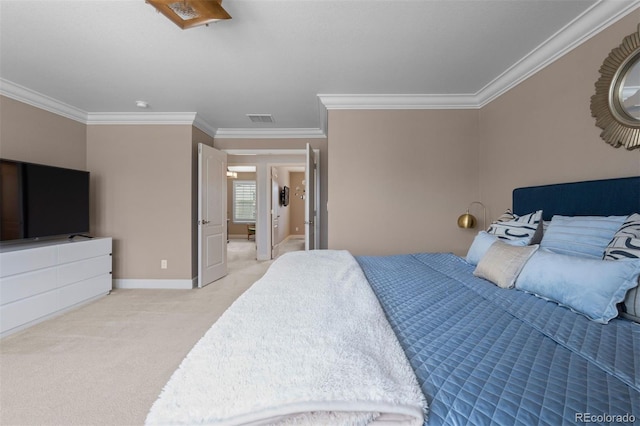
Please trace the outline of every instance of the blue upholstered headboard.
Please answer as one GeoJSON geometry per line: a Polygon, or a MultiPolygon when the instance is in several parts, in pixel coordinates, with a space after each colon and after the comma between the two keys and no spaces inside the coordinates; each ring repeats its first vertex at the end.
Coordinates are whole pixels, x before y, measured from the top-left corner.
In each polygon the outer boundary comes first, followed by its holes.
{"type": "Polygon", "coordinates": [[[569,216],[591,216],[626,215],[640,211],[640,177],[610,179],[556,184],[518,188],[513,191],[513,212],[518,215],[523,215],[539,210],[543,210],[543,220],[550,220],[554,214],[569,216]]]}

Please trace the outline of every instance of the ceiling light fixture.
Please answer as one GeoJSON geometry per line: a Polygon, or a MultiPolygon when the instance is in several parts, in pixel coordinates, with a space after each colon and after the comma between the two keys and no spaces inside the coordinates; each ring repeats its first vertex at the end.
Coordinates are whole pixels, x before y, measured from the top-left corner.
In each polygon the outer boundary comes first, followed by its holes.
{"type": "Polygon", "coordinates": [[[231,19],[231,16],[221,7],[221,1],[215,0],[147,0],[147,2],[168,18],[182,29],[187,29],[202,25],[208,25],[210,23],[225,19],[231,19]]]}

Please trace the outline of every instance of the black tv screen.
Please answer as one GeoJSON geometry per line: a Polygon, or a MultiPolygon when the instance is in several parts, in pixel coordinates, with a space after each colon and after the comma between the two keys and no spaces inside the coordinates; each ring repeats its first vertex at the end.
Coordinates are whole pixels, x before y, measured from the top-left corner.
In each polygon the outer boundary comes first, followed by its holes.
{"type": "Polygon", "coordinates": [[[84,171],[23,162],[1,159],[0,164],[0,214],[2,215],[0,231],[0,241],[5,241],[89,233],[89,172],[84,171]]]}

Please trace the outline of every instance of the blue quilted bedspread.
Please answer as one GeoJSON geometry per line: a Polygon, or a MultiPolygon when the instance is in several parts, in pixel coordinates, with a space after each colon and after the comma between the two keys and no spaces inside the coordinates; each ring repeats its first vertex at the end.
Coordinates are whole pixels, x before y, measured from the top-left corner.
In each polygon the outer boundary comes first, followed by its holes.
{"type": "Polygon", "coordinates": [[[498,424],[503,425],[542,425],[579,424],[587,422],[619,424],[640,424],[640,325],[618,318],[603,326],[556,304],[517,290],[505,290],[472,275],[474,267],[453,254],[436,253],[375,257],[357,257],[407,355],[429,404],[428,425],[498,424]]]}

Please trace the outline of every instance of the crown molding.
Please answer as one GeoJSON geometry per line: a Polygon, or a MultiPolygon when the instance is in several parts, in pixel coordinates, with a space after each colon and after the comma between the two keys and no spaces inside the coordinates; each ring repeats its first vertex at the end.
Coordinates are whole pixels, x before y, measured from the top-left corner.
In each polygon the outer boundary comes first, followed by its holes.
{"type": "Polygon", "coordinates": [[[486,105],[555,61],[602,31],[609,26],[640,7],[640,0],[600,0],[580,15],[563,27],[535,49],[496,78],[479,91],[475,96],[478,107],[482,107],[486,105]]]}
{"type": "Polygon", "coordinates": [[[95,125],[99,124],[106,125],[135,125],[154,124],[177,125],[185,124],[190,125],[194,123],[196,116],[196,112],[177,112],[173,113],[151,112],[132,112],[130,113],[88,113],[88,117],[86,123],[88,125],[95,125]]]}
{"type": "Polygon", "coordinates": [[[216,132],[202,120],[196,120],[196,113],[191,112],[169,113],[142,112],[122,113],[105,113],[87,112],[45,95],[0,77],[0,94],[7,97],[87,125],[100,124],[192,124],[210,134],[216,132]]]}
{"type": "Polygon", "coordinates": [[[328,110],[369,109],[400,109],[478,109],[477,99],[472,95],[462,94],[440,95],[418,94],[348,94],[344,95],[338,94],[319,94],[318,97],[322,105],[328,110]]]}
{"type": "Polygon", "coordinates": [[[326,137],[328,136],[328,110],[324,105],[320,97],[318,95],[316,98],[320,132],[326,137]]]}
{"type": "Polygon", "coordinates": [[[388,110],[399,109],[479,109],[536,73],[617,21],[640,7],[640,0],[600,0],[554,34],[532,51],[476,93],[472,94],[431,95],[425,94],[319,94],[318,97],[321,105],[327,110],[336,109],[384,109],[388,110]]]}
{"type": "Polygon", "coordinates": [[[237,128],[219,128],[216,132],[214,138],[233,138],[237,139],[241,138],[252,139],[290,139],[297,138],[301,139],[318,138],[326,138],[326,134],[321,129],[311,128],[277,128],[263,129],[257,128],[253,129],[237,128]]]}
{"type": "Polygon", "coordinates": [[[292,138],[327,138],[327,110],[370,109],[478,109],[483,107],[617,21],[640,7],[640,0],[599,0],[583,13],[558,31],[535,49],[476,93],[470,94],[318,94],[320,128],[281,128],[259,129],[226,128],[218,129],[211,126],[192,112],[180,113],[160,113],[144,112],[122,113],[90,113],[2,78],[0,78],[0,94],[7,97],[88,125],[99,124],[191,124],[215,138],[283,139],[292,138]]]}
{"type": "Polygon", "coordinates": [[[214,139],[217,129],[211,126],[198,115],[196,113],[195,121],[194,119],[193,125],[214,139]]]}
{"type": "Polygon", "coordinates": [[[41,109],[85,124],[87,120],[87,112],[84,111],[55,99],[42,94],[2,78],[0,78],[0,95],[4,96],[41,109]]]}

